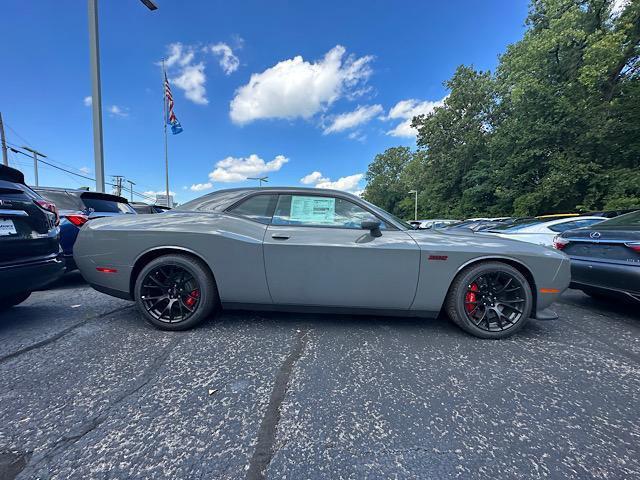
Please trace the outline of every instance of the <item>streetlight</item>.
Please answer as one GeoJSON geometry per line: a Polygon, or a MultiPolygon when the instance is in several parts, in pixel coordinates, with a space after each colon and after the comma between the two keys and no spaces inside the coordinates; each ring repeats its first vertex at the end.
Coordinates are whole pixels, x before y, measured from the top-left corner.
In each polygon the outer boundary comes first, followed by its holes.
{"type": "MultiPolygon", "coordinates": [[[[99,47],[98,12],[98,0],[88,0],[89,43],[92,84],[92,107],[94,150],[94,155],[96,179],[96,192],[105,192],[104,167],[103,142],[102,110],[99,47]]],[[[148,9],[152,11],[158,8],[153,0],[140,0],[148,9]]]]}
{"type": "Polygon", "coordinates": [[[416,190],[412,190],[407,193],[409,194],[415,194],[415,200],[414,217],[414,221],[417,221],[417,217],[418,201],[418,191],[416,190]]]}
{"type": "Polygon", "coordinates": [[[263,176],[265,177],[247,177],[248,180],[255,180],[259,181],[259,186],[261,187],[263,182],[268,183],[268,176],[263,176]]]}

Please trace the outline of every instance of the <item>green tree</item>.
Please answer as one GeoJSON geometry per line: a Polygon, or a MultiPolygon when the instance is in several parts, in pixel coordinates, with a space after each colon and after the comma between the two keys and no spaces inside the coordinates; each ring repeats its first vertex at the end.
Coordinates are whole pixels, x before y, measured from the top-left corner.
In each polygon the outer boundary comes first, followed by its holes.
{"type": "Polygon", "coordinates": [[[430,216],[529,215],[567,211],[640,206],[640,0],[631,0],[622,12],[612,12],[612,0],[532,0],[527,21],[528,28],[521,40],[509,46],[500,59],[495,73],[477,71],[462,65],[445,84],[449,91],[442,107],[413,119],[412,125],[418,130],[418,153],[402,147],[390,149],[373,161],[367,175],[367,198],[398,214],[410,216],[406,195],[407,187],[419,189],[421,214],[430,216]]]}
{"type": "Polygon", "coordinates": [[[373,162],[369,165],[366,175],[367,184],[363,196],[366,200],[401,217],[408,217],[413,207],[406,208],[413,203],[407,204],[408,188],[402,173],[414,157],[410,147],[393,147],[380,154],[376,155],[373,162]]]}

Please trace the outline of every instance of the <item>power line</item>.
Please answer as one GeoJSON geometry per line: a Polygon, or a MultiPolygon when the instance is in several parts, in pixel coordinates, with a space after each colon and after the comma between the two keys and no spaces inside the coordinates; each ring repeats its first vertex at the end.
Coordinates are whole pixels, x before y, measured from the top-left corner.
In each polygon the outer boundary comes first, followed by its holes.
{"type": "MultiPolygon", "coordinates": [[[[73,175],[95,182],[95,179],[87,176],[76,173],[58,166],[54,164],[48,162],[38,157],[37,161],[56,169],[60,170],[68,174],[73,175]]],[[[139,192],[132,190],[133,194],[137,195],[142,198],[155,202],[155,198],[139,192]]],[[[14,153],[19,153],[31,159],[34,158],[22,151],[13,147],[10,147],[10,151],[14,153]]],[[[118,187],[118,185],[113,183],[105,182],[109,185],[114,187],[118,187]]],[[[18,163],[14,158],[12,163],[18,163]]]]}

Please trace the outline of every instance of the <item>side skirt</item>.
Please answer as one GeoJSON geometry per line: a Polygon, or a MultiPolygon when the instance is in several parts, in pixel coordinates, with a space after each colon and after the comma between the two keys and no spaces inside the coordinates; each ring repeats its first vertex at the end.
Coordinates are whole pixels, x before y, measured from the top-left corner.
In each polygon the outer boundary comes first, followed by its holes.
{"type": "Polygon", "coordinates": [[[355,315],[384,316],[408,317],[436,318],[440,312],[388,309],[340,307],[333,307],[309,305],[291,305],[261,304],[230,302],[222,302],[223,309],[234,310],[265,311],[291,312],[300,313],[323,313],[332,314],[355,315]]]}

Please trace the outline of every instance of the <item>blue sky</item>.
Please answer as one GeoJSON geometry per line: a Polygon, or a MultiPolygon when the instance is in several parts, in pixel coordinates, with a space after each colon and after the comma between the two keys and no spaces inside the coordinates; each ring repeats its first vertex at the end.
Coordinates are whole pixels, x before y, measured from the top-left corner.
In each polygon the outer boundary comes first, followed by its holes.
{"type": "MultiPolygon", "coordinates": [[[[194,1],[156,0],[160,8],[151,13],[137,0],[101,0],[99,8],[106,175],[122,175],[136,182],[138,192],[164,191],[164,162],[161,71],[155,62],[167,57],[176,113],[185,131],[169,138],[171,189],[180,203],[211,190],[249,184],[245,176],[269,175],[271,185],[316,185],[359,191],[364,187],[363,175],[374,155],[396,145],[416,146],[407,121],[413,114],[429,110],[447,94],[442,84],[460,64],[471,64],[480,69],[493,69],[506,46],[522,37],[527,9],[526,0],[394,1],[194,1]]],[[[93,175],[91,108],[85,105],[91,93],[86,2],[74,0],[5,0],[0,7],[5,43],[1,51],[0,104],[9,143],[31,146],[47,154],[52,162],[93,175]]],[[[92,183],[46,167],[40,167],[40,184],[76,187],[92,183]]],[[[32,167],[27,158],[13,153],[9,161],[26,173],[28,182],[33,180],[32,167]]]]}

